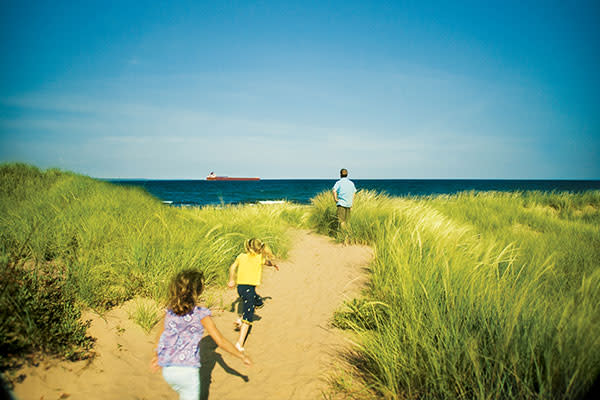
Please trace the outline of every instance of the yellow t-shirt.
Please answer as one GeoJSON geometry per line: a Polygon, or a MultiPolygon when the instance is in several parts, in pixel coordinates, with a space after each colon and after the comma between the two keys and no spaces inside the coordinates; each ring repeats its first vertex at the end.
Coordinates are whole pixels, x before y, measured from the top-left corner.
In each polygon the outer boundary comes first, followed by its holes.
{"type": "Polygon", "coordinates": [[[242,253],[235,259],[238,263],[237,278],[237,285],[241,284],[257,286],[261,283],[262,268],[265,260],[261,254],[254,254],[242,253]]]}

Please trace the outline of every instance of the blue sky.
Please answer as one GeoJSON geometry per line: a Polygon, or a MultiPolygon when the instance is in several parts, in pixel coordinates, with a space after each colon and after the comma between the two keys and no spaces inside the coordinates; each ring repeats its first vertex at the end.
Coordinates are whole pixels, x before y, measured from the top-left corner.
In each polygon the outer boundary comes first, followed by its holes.
{"type": "Polygon", "coordinates": [[[600,4],[596,1],[403,2],[347,1],[257,2],[109,2],[3,2],[0,11],[0,162],[22,161],[44,168],[56,167],[102,178],[202,178],[212,170],[221,175],[273,178],[336,178],[340,167],[348,167],[353,178],[403,178],[600,179],[600,4]]]}

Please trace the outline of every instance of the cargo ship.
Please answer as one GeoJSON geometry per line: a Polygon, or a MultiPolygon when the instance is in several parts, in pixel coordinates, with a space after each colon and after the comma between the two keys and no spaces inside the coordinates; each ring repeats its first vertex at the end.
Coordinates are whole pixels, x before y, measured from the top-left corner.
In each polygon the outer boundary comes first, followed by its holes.
{"type": "Polygon", "coordinates": [[[213,173],[215,172],[211,172],[206,178],[207,181],[257,181],[261,179],[257,177],[238,177],[218,176],[213,173]]]}

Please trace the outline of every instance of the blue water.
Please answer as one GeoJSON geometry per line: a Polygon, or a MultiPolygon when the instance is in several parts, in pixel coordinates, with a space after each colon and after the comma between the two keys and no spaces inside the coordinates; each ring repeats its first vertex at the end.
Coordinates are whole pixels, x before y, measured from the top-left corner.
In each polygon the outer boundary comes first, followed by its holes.
{"type": "MultiPolygon", "coordinates": [[[[226,181],[184,180],[109,180],[110,182],[126,186],[139,186],[162,201],[181,206],[193,206],[253,203],[261,201],[283,200],[301,204],[309,204],[311,198],[323,191],[331,189],[336,180],[295,180],[226,181]]],[[[368,189],[386,193],[393,196],[451,194],[463,191],[527,191],[532,190],[581,192],[589,190],[600,190],[600,180],[471,180],[358,180],[353,180],[358,189],[368,189]]]]}

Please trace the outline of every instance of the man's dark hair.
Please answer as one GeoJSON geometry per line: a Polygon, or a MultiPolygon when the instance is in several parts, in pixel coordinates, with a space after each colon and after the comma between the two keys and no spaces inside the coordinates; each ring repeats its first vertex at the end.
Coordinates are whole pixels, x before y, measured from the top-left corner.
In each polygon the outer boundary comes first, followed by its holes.
{"type": "Polygon", "coordinates": [[[343,168],[340,171],[340,176],[343,178],[348,176],[348,172],[347,169],[343,168]]]}

